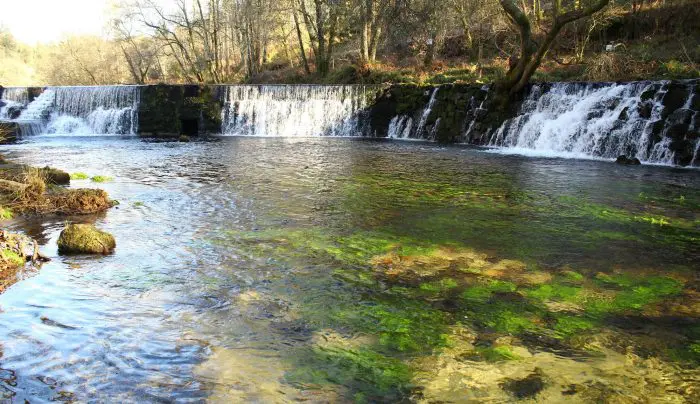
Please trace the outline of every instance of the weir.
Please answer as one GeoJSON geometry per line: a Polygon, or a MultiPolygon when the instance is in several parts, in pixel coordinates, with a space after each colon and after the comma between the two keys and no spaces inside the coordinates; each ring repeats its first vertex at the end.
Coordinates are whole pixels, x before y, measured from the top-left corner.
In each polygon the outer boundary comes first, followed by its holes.
{"type": "Polygon", "coordinates": [[[516,116],[505,121],[491,136],[488,145],[518,150],[525,150],[544,155],[561,156],[569,155],[590,157],[615,158],[620,155],[633,156],[644,162],[662,164],[676,164],[687,165],[697,162],[698,130],[697,116],[700,94],[696,94],[696,82],[667,83],[634,82],[630,83],[556,83],[549,85],[533,85],[516,116]]]}
{"type": "Polygon", "coordinates": [[[562,157],[613,159],[621,155],[638,158],[641,162],[668,165],[700,165],[700,141],[698,119],[700,100],[697,80],[616,83],[544,83],[530,85],[521,101],[514,101],[509,111],[499,112],[490,107],[490,87],[460,84],[437,86],[400,85],[386,86],[344,85],[185,85],[65,87],[29,88],[3,88],[0,104],[0,120],[18,122],[22,135],[48,134],[65,135],[117,134],[122,135],[169,136],[210,134],[229,135],[291,137],[333,136],[408,139],[487,146],[503,152],[562,157]]]}
{"type": "Polygon", "coordinates": [[[365,86],[320,86],[316,85],[278,86],[236,85],[225,87],[223,100],[222,133],[229,135],[297,137],[328,136],[362,136],[366,134],[364,130],[366,119],[363,113],[369,104],[368,94],[372,90],[365,86]]]}

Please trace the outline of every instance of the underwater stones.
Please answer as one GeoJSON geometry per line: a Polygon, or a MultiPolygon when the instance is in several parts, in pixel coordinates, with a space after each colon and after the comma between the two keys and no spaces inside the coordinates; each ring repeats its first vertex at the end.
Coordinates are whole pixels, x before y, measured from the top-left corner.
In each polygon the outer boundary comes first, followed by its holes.
{"type": "Polygon", "coordinates": [[[115,249],[116,245],[114,237],[108,233],[98,230],[95,226],[87,224],[69,224],[61,233],[58,240],[58,246],[59,252],[64,254],[68,253],[105,254],[109,254],[115,249]]]}
{"type": "Polygon", "coordinates": [[[622,156],[618,156],[615,162],[618,164],[623,165],[641,165],[641,163],[639,159],[635,157],[629,158],[624,155],[620,155],[622,156]]]}
{"type": "Polygon", "coordinates": [[[487,265],[486,256],[469,250],[457,251],[442,248],[423,255],[400,255],[396,253],[390,253],[372,258],[370,262],[376,271],[381,273],[391,279],[402,281],[408,281],[434,277],[447,272],[453,271],[468,272],[473,271],[478,272],[487,265]]]}
{"type": "Polygon", "coordinates": [[[536,368],[534,372],[522,379],[518,380],[509,379],[503,382],[502,385],[503,389],[507,391],[517,398],[519,399],[534,398],[538,393],[544,389],[545,383],[544,374],[540,368],[536,368]]]}

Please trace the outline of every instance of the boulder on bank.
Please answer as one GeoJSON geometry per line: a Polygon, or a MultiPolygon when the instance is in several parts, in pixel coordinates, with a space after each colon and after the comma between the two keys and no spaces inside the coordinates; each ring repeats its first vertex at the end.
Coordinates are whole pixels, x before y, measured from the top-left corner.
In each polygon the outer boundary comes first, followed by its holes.
{"type": "Polygon", "coordinates": [[[38,243],[29,237],[21,234],[4,231],[0,231],[0,293],[17,281],[17,272],[28,263],[38,263],[43,259],[39,253],[38,243]]]}
{"type": "Polygon", "coordinates": [[[625,155],[621,155],[616,159],[616,163],[618,164],[625,165],[641,165],[641,163],[639,159],[635,157],[629,158],[625,155]]]}
{"type": "Polygon", "coordinates": [[[111,234],[104,232],[89,224],[69,224],[61,233],[58,240],[58,246],[59,252],[64,254],[68,253],[103,254],[110,254],[116,247],[116,243],[114,238],[111,234]]]}
{"type": "Polygon", "coordinates": [[[41,171],[45,178],[47,183],[57,185],[70,185],[70,174],[60,170],[47,166],[43,168],[42,167],[41,171]]]}

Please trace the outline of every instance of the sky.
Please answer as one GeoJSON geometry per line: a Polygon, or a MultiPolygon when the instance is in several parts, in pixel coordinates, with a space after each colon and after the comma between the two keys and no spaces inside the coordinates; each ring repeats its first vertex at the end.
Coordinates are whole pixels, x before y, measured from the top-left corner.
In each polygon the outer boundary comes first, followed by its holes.
{"type": "Polygon", "coordinates": [[[0,0],[0,25],[6,28],[20,41],[30,44],[59,41],[65,34],[102,34],[107,24],[110,0],[0,0]]]}

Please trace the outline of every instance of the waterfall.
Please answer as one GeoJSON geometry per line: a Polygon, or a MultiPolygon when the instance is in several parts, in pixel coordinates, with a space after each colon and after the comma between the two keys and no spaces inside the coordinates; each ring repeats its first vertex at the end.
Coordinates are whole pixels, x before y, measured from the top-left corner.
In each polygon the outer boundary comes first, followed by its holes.
{"type": "Polygon", "coordinates": [[[403,114],[394,116],[389,123],[387,138],[407,140],[434,140],[435,130],[438,125],[439,117],[436,118],[433,126],[429,129],[428,120],[432,113],[435,106],[440,88],[438,87],[430,92],[426,92],[426,97],[429,93],[430,97],[427,103],[422,109],[411,114],[403,114]]]}
{"type": "MultiPolygon", "coordinates": [[[[21,112],[18,116],[1,115],[7,106],[0,111],[0,118],[16,122],[20,125],[22,135],[50,134],[67,135],[123,134],[136,134],[138,127],[138,109],[140,98],[140,91],[138,86],[99,86],[89,87],[48,87],[30,103],[23,105],[21,112]]],[[[21,97],[21,91],[9,91],[9,97],[21,97]]],[[[3,98],[8,95],[8,89],[4,89],[3,98]]]]}
{"type": "Polygon", "coordinates": [[[29,96],[27,87],[8,87],[2,89],[2,96],[0,99],[0,120],[10,120],[13,114],[17,114],[25,107],[28,102],[29,96]]]}
{"type": "Polygon", "coordinates": [[[365,86],[351,85],[346,86],[282,85],[259,86],[255,85],[233,85],[225,87],[224,106],[222,113],[222,134],[232,135],[292,137],[331,136],[362,136],[364,120],[362,116],[367,105],[367,92],[371,89],[365,86]]]}
{"type": "Polygon", "coordinates": [[[97,86],[95,87],[56,87],[54,106],[51,119],[47,128],[47,133],[66,134],[79,134],[83,135],[96,134],[136,134],[138,126],[138,109],[140,98],[139,86],[97,86]]]}
{"type": "Polygon", "coordinates": [[[492,133],[489,144],[506,150],[535,155],[594,158],[615,158],[621,155],[635,157],[643,162],[661,164],[697,164],[700,141],[696,138],[699,94],[695,94],[695,81],[681,82],[583,83],[560,83],[533,85],[516,116],[506,121],[492,133]]]}

